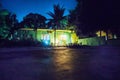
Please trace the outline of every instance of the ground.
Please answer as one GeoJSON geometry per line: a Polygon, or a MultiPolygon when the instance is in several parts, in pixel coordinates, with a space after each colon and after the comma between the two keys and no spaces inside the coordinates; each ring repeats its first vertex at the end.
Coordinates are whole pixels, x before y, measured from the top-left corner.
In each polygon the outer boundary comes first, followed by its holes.
{"type": "Polygon", "coordinates": [[[1,48],[0,51],[0,80],[120,80],[120,48],[118,47],[98,47],[76,48],[68,48],[64,47],[52,48],[42,48],[36,47],[38,48],[29,47],[27,48],[1,48]]]}

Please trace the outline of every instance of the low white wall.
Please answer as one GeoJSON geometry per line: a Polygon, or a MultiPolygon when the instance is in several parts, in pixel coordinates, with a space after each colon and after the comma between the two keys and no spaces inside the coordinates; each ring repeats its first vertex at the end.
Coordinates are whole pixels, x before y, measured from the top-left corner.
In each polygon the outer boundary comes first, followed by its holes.
{"type": "Polygon", "coordinates": [[[81,39],[78,40],[78,44],[82,45],[95,46],[104,45],[105,43],[105,37],[93,37],[89,38],[85,38],[81,39]]]}

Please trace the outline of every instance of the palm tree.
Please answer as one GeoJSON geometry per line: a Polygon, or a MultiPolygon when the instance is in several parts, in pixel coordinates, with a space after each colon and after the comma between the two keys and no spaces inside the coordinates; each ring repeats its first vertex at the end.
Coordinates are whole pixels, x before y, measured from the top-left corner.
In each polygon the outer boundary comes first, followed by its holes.
{"type": "Polygon", "coordinates": [[[51,21],[48,21],[52,24],[54,24],[53,27],[55,29],[61,29],[62,28],[61,23],[60,25],[61,20],[65,19],[64,12],[65,12],[65,8],[62,6],[61,8],[59,4],[53,6],[54,10],[54,12],[50,12],[49,10],[48,15],[52,17],[52,19],[48,19],[51,21]]]}
{"type": "Polygon", "coordinates": [[[63,26],[61,25],[61,21],[65,19],[64,12],[65,12],[65,8],[62,6],[61,8],[59,4],[53,6],[54,10],[54,12],[50,12],[49,10],[48,15],[52,17],[52,19],[49,19],[49,23],[55,31],[54,34],[54,46],[56,43],[56,29],[63,29],[63,26]]]}

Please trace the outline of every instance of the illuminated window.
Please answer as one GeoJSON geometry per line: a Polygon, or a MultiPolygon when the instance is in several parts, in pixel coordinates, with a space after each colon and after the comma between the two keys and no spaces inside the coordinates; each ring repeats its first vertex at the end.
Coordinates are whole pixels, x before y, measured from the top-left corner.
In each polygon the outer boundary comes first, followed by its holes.
{"type": "Polygon", "coordinates": [[[50,36],[47,34],[43,34],[42,36],[41,34],[41,39],[44,40],[50,40],[50,36]]]}
{"type": "Polygon", "coordinates": [[[61,35],[61,40],[67,40],[67,35],[61,35]]]}

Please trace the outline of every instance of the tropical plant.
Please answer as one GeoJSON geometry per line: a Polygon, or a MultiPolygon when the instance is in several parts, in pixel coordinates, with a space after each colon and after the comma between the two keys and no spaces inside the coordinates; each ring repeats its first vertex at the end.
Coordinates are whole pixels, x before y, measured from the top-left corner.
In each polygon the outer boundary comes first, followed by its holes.
{"type": "Polygon", "coordinates": [[[6,38],[11,39],[12,39],[13,35],[16,33],[19,28],[18,25],[18,20],[16,18],[16,14],[11,14],[7,15],[5,20],[6,22],[7,27],[8,26],[6,30],[8,30],[9,33],[8,34],[6,38]]]}
{"type": "Polygon", "coordinates": [[[16,18],[16,15],[14,14],[12,14],[8,11],[4,9],[0,10],[0,35],[2,39],[12,39],[12,37],[15,32],[18,28],[17,27],[18,22],[16,18]]]}
{"type": "Polygon", "coordinates": [[[59,4],[53,6],[54,10],[54,12],[49,11],[47,14],[53,18],[51,19],[49,19],[49,25],[51,25],[53,29],[63,29],[63,27],[61,21],[65,19],[64,12],[65,12],[65,8],[62,6],[61,8],[59,4]]]}
{"type": "Polygon", "coordinates": [[[65,8],[62,6],[61,8],[59,4],[53,6],[54,10],[54,12],[49,11],[47,14],[53,18],[51,20],[50,18],[48,24],[53,27],[51,28],[55,30],[54,35],[54,47],[56,44],[56,29],[63,29],[62,21],[65,19],[64,12],[65,12],[65,8]]]}

